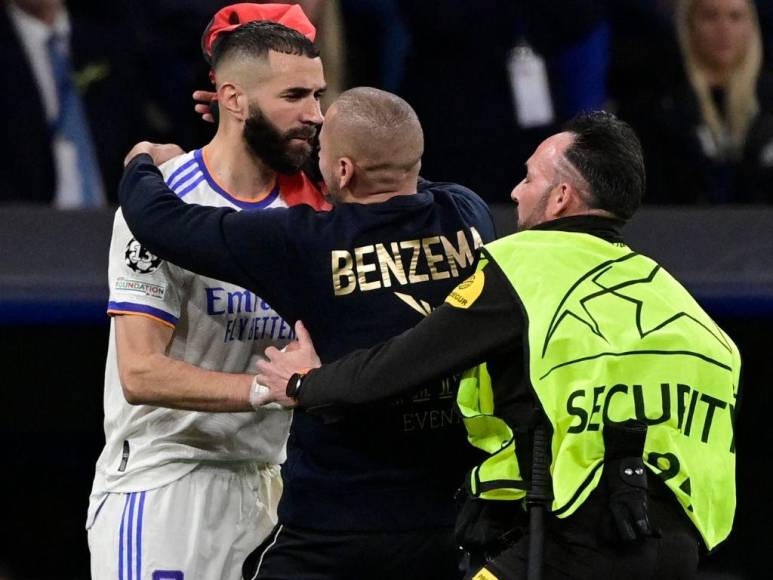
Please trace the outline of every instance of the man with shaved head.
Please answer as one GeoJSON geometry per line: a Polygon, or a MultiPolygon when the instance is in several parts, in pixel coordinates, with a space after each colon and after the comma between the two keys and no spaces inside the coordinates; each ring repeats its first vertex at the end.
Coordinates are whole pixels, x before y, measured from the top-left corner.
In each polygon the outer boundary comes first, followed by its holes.
{"type": "Polygon", "coordinates": [[[410,397],[426,382],[465,369],[456,398],[472,443],[488,456],[467,474],[463,483],[466,499],[457,518],[458,541],[469,552],[468,578],[476,580],[695,579],[701,546],[713,550],[731,531],[735,506],[735,409],[739,387],[740,357],[737,348],[678,282],[656,263],[625,245],[620,229],[636,212],[644,192],[644,164],[640,144],[629,126],[610,114],[599,112],[576,117],[564,131],[545,140],[527,161],[525,178],[512,189],[519,231],[483,247],[477,272],[451,292],[444,303],[413,329],[371,349],[360,350],[328,365],[317,357],[308,336],[301,334],[299,348],[286,354],[270,348],[256,378],[267,387],[263,400],[301,408],[374,404],[399,396],[410,397]]]}
{"type": "Polygon", "coordinates": [[[326,113],[326,122],[320,134],[320,170],[327,185],[330,196],[337,202],[358,202],[366,197],[370,202],[387,200],[391,192],[400,190],[407,184],[410,190],[416,181],[420,170],[424,143],[422,129],[416,114],[400,97],[369,88],[355,88],[341,95],[326,113]],[[359,172],[356,182],[344,182],[340,179],[353,173],[352,159],[356,159],[359,172]],[[336,169],[343,169],[339,177],[336,169]]]}
{"type": "MultiPolygon", "coordinates": [[[[153,254],[134,237],[119,211],[115,217],[109,265],[111,333],[105,378],[104,399],[106,445],[97,463],[87,521],[93,578],[191,578],[235,580],[241,576],[241,563],[273,529],[281,486],[278,464],[283,463],[290,416],[282,410],[264,410],[254,415],[233,412],[243,410],[234,400],[250,392],[254,363],[267,345],[285,346],[293,336],[293,330],[266,301],[239,286],[194,273],[153,254]]],[[[213,68],[219,104],[219,124],[215,137],[200,149],[175,156],[160,167],[162,177],[180,202],[238,209],[261,209],[306,203],[318,208],[325,204],[321,192],[300,169],[312,153],[312,144],[322,119],[319,98],[325,87],[321,63],[313,41],[298,30],[268,19],[274,18],[313,35],[313,28],[297,6],[237,5],[219,11],[203,36],[204,51],[213,68]]],[[[188,245],[197,240],[181,238],[188,245]]]]}
{"type": "MultiPolygon", "coordinates": [[[[130,152],[120,194],[124,214],[137,239],[153,253],[198,273],[237,284],[261,296],[288,322],[303,320],[325,362],[404,332],[428,314],[456,284],[474,270],[476,248],[495,237],[489,210],[479,197],[460,185],[419,180],[424,133],[414,111],[403,99],[378,89],[358,88],[343,93],[331,106],[320,134],[319,165],[335,208],[324,214],[305,206],[257,212],[207,208],[183,203],[166,186],[152,159],[164,151],[148,143],[140,144],[130,152]]],[[[426,383],[417,394],[349,413],[345,408],[295,414],[288,443],[288,458],[282,469],[284,488],[279,508],[280,525],[245,565],[245,578],[293,578],[446,579],[458,577],[457,550],[453,535],[455,485],[473,462],[466,447],[460,419],[452,410],[453,381],[448,377],[426,383]]],[[[255,382],[252,396],[242,392],[234,403],[249,412],[260,396],[263,386],[255,382]]],[[[213,302],[213,307],[224,311],[245,302],[230,298],[213,302]]],[[[227,339],[253,330],[234,326],[227,334],[227,339]]]]}

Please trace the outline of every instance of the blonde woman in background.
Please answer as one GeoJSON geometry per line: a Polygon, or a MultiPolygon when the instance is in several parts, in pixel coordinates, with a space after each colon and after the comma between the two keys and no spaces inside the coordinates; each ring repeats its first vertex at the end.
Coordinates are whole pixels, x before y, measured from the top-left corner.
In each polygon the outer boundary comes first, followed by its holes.
{"type": "Polygon", "coordinates": [[[685,73],[684,80],[655,98],[639,104],[636,118],[630,119],[641,134],[649,169],[648,201],[656,203],[692,203],[773,202],[773,80],[762,64],[762,36],[754,3],[750,0],[682,0],[677,3],[675,23],[685,73]]]}
{"type": "Polygon", "coordinates": [[[755,9],[749,0],[686,0],[680,3],[677,18],[678,37],[690,83],[697,97],[703,122],[701,138],[707,150],[721,157],[738,157],[742,151],[750,125],[758,113],[757,84],[762,62],[762,48],[761,35],[755,9]]]}

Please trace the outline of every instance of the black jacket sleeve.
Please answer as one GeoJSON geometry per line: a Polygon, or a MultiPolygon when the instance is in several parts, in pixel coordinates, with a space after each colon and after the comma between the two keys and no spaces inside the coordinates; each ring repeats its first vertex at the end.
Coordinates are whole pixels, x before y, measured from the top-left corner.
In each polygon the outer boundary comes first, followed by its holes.
{"type": "Polygon", "coordinates": [[[305,377],[298,395],[299,406],[311,410],[331,406],[343,406],[371,403],[417,390],[429,382],[447,377],[485,361],[489,357],[511,349],[523,331],[523,318],[512,288],[495,265],[487,264],[482,269],[485,281],[480,296],[464,309],[449,303],[443,304],[415,327],[400,335],[370,349],[357,350],[334,362],[313,370],[305,377]]]}
{"type": "Polygon", "coordinates": [[[139,155],[127,166],[119,187],[119,199],[125,219],[139,242],[153,253],[181,267],[206,276],[233,283],[251,290],[287,315],[287,308],[282,309],[281,296],[275,289],[284,287],[290,277],[287,271],[287,209],[237,211],[229,208],[216,208],[184,203],[167,187],[160,172],[148,155],[139,155]]]}

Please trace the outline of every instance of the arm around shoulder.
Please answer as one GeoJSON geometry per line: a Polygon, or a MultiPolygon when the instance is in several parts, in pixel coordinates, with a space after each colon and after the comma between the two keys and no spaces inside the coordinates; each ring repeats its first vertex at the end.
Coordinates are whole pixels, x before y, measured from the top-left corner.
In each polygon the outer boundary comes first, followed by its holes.
{"type": "Polygon", "coordinates": [[[225,239],[226,232],[241,224],[231,225],[229,218],[239,213],[234,209],[212,207],[185,203],[167,186],[161,173],[148,155],[140,154],[130,161],[125,170],[119,188],[119,198],[124,219],[138,241],[152,253],[187,270],[249,288],[251,282],[225,239]]]}

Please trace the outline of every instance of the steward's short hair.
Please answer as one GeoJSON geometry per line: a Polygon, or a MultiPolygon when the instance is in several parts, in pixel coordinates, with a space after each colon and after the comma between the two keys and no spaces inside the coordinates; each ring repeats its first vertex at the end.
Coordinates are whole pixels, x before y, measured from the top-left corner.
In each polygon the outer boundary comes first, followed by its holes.
{"type": "Polygon", "coordinates": [[[565,125],[564,130],[574,134],[575,139],[565,152],[565,157],[579,172],[589,185],[592,207],[605,210],[624,220],[630,219],[639,207],[645,191],[645,168],[641,145],[633,129],[626,123],[610,113],[599,111],[579,114],[565,125]]]}

